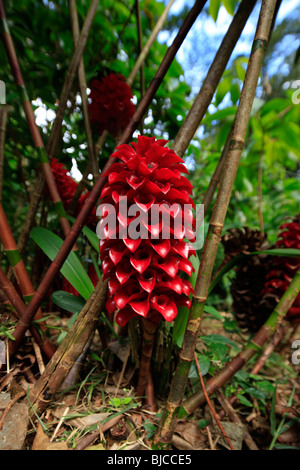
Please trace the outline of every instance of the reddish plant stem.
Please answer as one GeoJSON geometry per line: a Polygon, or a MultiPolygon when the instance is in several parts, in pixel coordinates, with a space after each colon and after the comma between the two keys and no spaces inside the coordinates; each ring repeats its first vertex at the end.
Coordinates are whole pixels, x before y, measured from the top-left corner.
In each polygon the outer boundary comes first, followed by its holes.
{"type": "MultiPolygon", "coordinates": [[[[26,307],[19,295],[12,284],[8,280],[6,276],[1,267],[0,268],[0,286],[11,305],[14,308],[18,318],[21,318],[25,311],[26,307]]],[[[48,359],[51,359],[55,351],[55,349],[51,342],[43,335],[43,339],[35,328],[31,326],[30,330],[40,348],[43,350],[48,359]]],[[[11,344],[14,344],[9,342],[9,350],[10,356],[14,351],[11,350],[11,344]]]]}
{"type": "Polygon", "coordinates": [[[2,0],[0,0],[0,15],[3,26],[2,36],[3,42],[13,75],[22,100],[22,104],[34,145],[38,153],[43,172],[48,186],[52,201],[56,208],[63,231],[66,236],[70,229],[70,224],[64,211],[60,195],[58,191],[54,177],[52,173],[51,169],[42,139],[37,125],[35,119],[34,113],[27,92],[11,35],[9,29],[2,0]]]}
{"type": "Polygon", "coordinates": [[[231,450],[235,450],[223,427],[217,414],[212,404],[206,391],[205,386],[201,372],[201,370],[198,359],[196,353],[194,353],[194,358],[196,365],[197,370],[201,385],[201,387],[207,403],[213,416],[216,421],[217,424],[228,444],[231,450]]]}
{"type": "MultiPolygon", "coordinates": [[[[29,299],[34,295],[34,290],[31,281],[29,277],[15,241],[7,219],[1,203],[0,204],[0,239],[2,243],[8,259],[10,264],[14,271],[17,280],[20,286],[23,295],[25,299],[29,299]]],[[[42,312],[40,308],[36,314],[35,319],[38,319],[42,318],[42,312]]]]}

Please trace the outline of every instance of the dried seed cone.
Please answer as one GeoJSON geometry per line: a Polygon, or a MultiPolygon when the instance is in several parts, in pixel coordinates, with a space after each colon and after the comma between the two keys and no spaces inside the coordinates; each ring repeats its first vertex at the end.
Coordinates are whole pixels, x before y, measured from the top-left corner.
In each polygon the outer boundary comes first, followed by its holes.
{"type": "Polygon", "coordinates": [[[168,321],[173,321],[177,314],[177,308],[181,305],[190,306],[191,283],[180,275],[184,273],[190,276],[194,270],[188,256],[195,253],[190,243],[186,242],[184,238],[193,239],[192,230],[195,222],[192,211],[194,205],[191,198],[192,186],[182,173],[188,174],[182,160],[170,149],[165,147],[167,141],[143,136],[139,136],[137,143],[120,145],[112,156],[120,160],[112,165],[106,174],[108,181],[101,192],[101,203],[102,218],[97,229],[100,235],[100,251],[104,279],[109,278],[109,296],[106,306],[108,313],[117,312],[116,322],[123,327],[132,317],[139,316],[158,322],[162,317],[168,321]],[[116,218],[116,227],[111,229],[108,223],[116,218]],[[136,227],[138,236],[131,236],[130,231],[136,227]],[[128,212],[124,213],[123,202],[127,200],[128,212]],[[133,204],[138,211],[133,214],[129,214],[133,204]],[[180,219],[185,224],[175,223],[180,219]]]}
{"type": "MultiPolygon", "coordinates": [[[[266,310],[273,311],[282,296],[288,287],[290,283],[300,266],[300,258],[273,256],[270,265],[270,269],[266,276],[264,287],[261,293],[262,299],[260,306],[266,310]]],[[[279,229],[279,234],[276,243],[276,248],[291,248],[300,249],[300,215],[298,215],[290,222],[282,224],[279,229]]],[[[300,322],[300,293],[285,317],[293,323],[300,322]]]]}
{"type": "MultiPolygon", "coordinates": [[[[268,266],[266,261],[267,257],[264,255],[254,255],[248,257],[239,264],[235,270],[235,276],[230,289],[233,301],[232,306],[237,322],[240,328],[248,332],[256,332],[268,317],[268,312],[264,309],[260,307],[261,296],[261,292],[264,286],[268,266]]],[[[247,254],[268,248],[268,241],[266,236],[257,230],[253,230],[247,227],[241,229],[230,229],[222,238],[222,243],[224,247],[225,257],[226,262],[232,258],[240,254],[247,254]]]]}
{"type": "Polygon", "coordinates": [[[97,131],[101,135],[105,129],[114,136],[125,129],[129,122],[135,111],[135,107],[132,101],[133,96],[132,92],[123,75],[118,73],[109,72],[106,76],[97,75],[99,76],[91,80],[90,86],[91,88],[89,110],[91,124],[97,131]]]}

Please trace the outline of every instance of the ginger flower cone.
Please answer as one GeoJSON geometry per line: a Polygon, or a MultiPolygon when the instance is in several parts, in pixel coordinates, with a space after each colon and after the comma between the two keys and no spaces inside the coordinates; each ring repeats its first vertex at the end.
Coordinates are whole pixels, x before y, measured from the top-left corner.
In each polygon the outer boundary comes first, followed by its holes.
{"type": "MultiPolygon", "coordinates": [[[[262,299],[260,304],[261,308],[272,311],[273,310],[288,287],[300,266],[300,258],[276,256],[271,258],[270,269],[266,276],[266,280],[261,295],[262,299]]],[[[280,225],[275,248],[292,248],[300,250],[300,213],[290,221],[280,225]]],[[[300,293],[287,313],[286,319],[293,324],[300,323],[300,293]]]]}
{"type": "Polygon", "coordinates": [[[89,96],[90,100],[89,107],[90,122],[92,127],[100,135],[106,130],[115,137],[126,128],[135,111],[135,106],[132,101],[133,97],[132,92],[123,75],[109,70],[107,74],[103,74],[99,73],[98,76],[92,79],[90,85],[91,91],[89,96]]]}
{"type": "Polygon", "coordinates": [[[161,319],[171,323],[176,318],[179,306],[191,307],[192,284],[183,275],[191,276],[193,269],[192,264],[188,258],[195,253],[191,243],[194,239],[195,220],[193,214],[192,186],[184,174],[188,174],[181,158],[165,146],[167,141],[143,136],[139,136],[136,143],[120,145],[112,156],[119,160],[112,165],[105,175],[108,179],[101,193],[100,220],[97,230],[100,241],[100,258],[102,263],[103,279],[109,278],[106,308],[109,315],[115,315],[116,322],[121,326],[125,326],[130,319],[137,317],[142,320],[143,340],[140,374],[137,389],[137,395],[142,397],[147,381],[155,331],[161,319]]]}

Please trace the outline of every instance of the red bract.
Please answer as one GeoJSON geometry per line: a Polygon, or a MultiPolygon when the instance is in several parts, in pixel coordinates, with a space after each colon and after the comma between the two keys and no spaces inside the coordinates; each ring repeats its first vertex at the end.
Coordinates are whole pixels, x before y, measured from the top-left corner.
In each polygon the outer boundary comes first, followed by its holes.
{"type": "Polygon", "coordinates": [[[89,96],[91,100],[89,107],[90,121],[100,135],[106,130],[114,136],[115,136],[121,131],[125,129],[129,122],[135,111],[135,107],[132,101],[133,96],[130,88],[127,84],[123,75],[112,72],[102,78],[93,78],[90,85],[91,91],[89,96]]]}
{"type": "Polygon", "coordinates": [[[101,193],[102,202],[101,206],[102,216],[98,229],[104,235],[100,242],[100,253],[104,278],[109,278],[109,296],[106,306],[109,314],[117,311],[116,320],[118,324],[125,325],[129,319],[138,316],[158,321],[163,317],[167,321],[175,320],[178,306],[190,306],[191,283],[182,277],[182,272],[190,276],[194,269],[188,257],[195,252],[190,243],[185,242],[195,222],[192,212],[193,202],[190,196],[192,188],[187,178],[180,174],[187,172],[182,160],[170,149],[164,147],[167,141],[139,135],[137,143],[120,145],[112,156],[120,160],[112,165],[105,175],[109,178],[101,193]],[[139,237],[130,236],[130,230],[138,226],[139,237]],[[133,203],[138,212],[130,214],[133,203]],[[123,211],[125,198],[128,206],[128,211],[123,211]],[[109,223],[115,219],[115,227],[111,228],[109,223]],[[179,215],[185,223],[177,223],[179,215]]]}
{"type": "MultiPolygon", "coordinates": [[[[284,257],[279,256],[274,258],[272,264],[272,270],[267,274],[266,278],[267,278],[262,294],[265,301],[274,301],[278,302],[290,284],[290,283],[300,266],[300,258],[284,257]]],[[[276,248],[293,248],[300,249],[300,216],[295,218],[293,222],[283,224],[280,228],[280,232],[276,244],[276,248]]],[[[300,293],[285,317],[292,322],[300,322],[300,293]]]]}
{"type": "Polygon", "coordinates": [[[68,208],[72,200],[76,190],[77,184],[71,177],[68,173],[68,171],[64,164],[60,163],[56,158],[53,158],[51,162],[51,167],[54,178],[60,195],[65,208],[66,209],[68,208]]]}
{"type": "MultiPolygon", "coordinates": [[[[64,164],[60,163],[56,158],[53,158],[51,162],[51,167],[52,171],[57,187],[59,193],[65,209],[66,210],[68,209],[75,194],[78,185],[76,181],[73,180],[64,164]]],[[[86,200],[89,195],[89,191],[85,190],[80,196],[78,201],[76,215],[80,212],[86,200]]],[[[87,225],[94,228],[98,222],[98,218],[96,216],[96,209],[94,208],[89,217],[87,221],[87,225]]]]}

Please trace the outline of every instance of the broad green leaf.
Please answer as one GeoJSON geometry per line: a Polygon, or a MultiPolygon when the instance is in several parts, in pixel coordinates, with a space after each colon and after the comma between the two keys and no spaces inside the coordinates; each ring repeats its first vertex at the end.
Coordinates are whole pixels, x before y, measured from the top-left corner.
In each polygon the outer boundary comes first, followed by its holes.
{"type": "MultiPolygon", "coordinates": [[[[88,227],[86,226],[84,226],[82,230],[83,234],[86,236],[88,240],[95,250],[99,253],[99,239],[96,233],[88,227]]],[[[69,219],[73,224],[75,220],[73,217],[69,216],[68,217],[69,219]]]]}
{"type": "Polygon", "coordinates": [[[219,84],[216,93],[216,105],[219,105],[223,100],[227,93],[231,91],[231,88],[232,80],[230,76],[223,78],[219,84]]]}
{"type": "Polygon", "coordinates": [[[72,313],[76,314],[80,312],[85,304],[84,300],[83,299],[65,291],[55,291],[52,295],[52,299],[55,304],[61,308],[72,313]]]}
{"type": "Polygon", "coordinates": [[[89,241],[90,243],[97,252],[99,253],[99,239],[96,233],[86,226],[84,226],[82,230],[82,231],[89,241]]]}
{"type": "MultiPolygon", "coordinates": [[[[188,307],[179,307],[177,315],[174,324],[172,335],[173,341],[180,347],[181,347],[188,319],[189,311],[188,307]]],[[[200,261],[198,256],[193,255],[189,258],[195,270],[192,274],[189,280],[192,284],[193,288],[195,287],[197,277],[199,268],[200,261]]]]}
{"type": "Polygon", "coordinates": [[[232,107],[227,107],[223,109],[221,109],[212,114],[207,114],[201,123],[206,124],[210,123],[215,120],[219,120],[223,121],[226,118],[230,116],[234,116],[236,112],[236,106],[230,106],[232,107]]]}
{"type": "Polygon", "coordinates": [[[300,257],[300,249],[290,248],[274,248],[276,249],[263,250],[255,252],[250,253],[250,255],[261,254],[261,253],[266,254],[268,254],[274,256],[293,257],[300,257]]]}
{"type": "Polygon", "coordinates": [[[215,318],[219,320],[223,320],[223,317],[214,307],[206,305],[204,309],[205,312],[211,315],[215,318]]]}
{"type": "MultiPolygon", "coordinates": [[[[201,373],[202,376],[206,375],[209,369],[210,365],[210,361],[209,357],[203,354],[199,354],[201,355],[197,355],[198,362],[200,367],[201,373]]],[[[193,362],[189,373],[189,378],[197,378],[198,376],[198,374],[195,362],[193,362]]]]}
{"type": "Polygon", "coordinates": [[[239,393],[236,394],[236,395],[239,400],[243,405],[253,408],[253,404],[243,395],[239,393]]]}
{"type": "Polygon", "coordinates": [[[210,0],[209,7],[209,12],[215,22],[217,21],[217,19],[219,11],[221,4],[221,0],[210,0]]]}
{"type": "Polygon", "coordinates": [[[229,14],[233,16],[234,12],[235,2],[235,0],[223,0],[223,2],[224,6],[229,14]]]}
{"type": "MultiPolygon", "coordinates": [[[[60,271],[63,275],[85,300],[89,298],[94,289],[93,284],[76,254],[72,250],[69,254],[60,271]]],[[[50,259],[52,261],[54,260],[63,243],[62,239],[51,231],[41,227],[35,227],[31,232],[31,237],[50,259]]]]}

